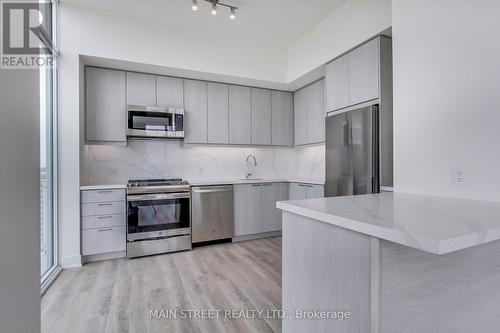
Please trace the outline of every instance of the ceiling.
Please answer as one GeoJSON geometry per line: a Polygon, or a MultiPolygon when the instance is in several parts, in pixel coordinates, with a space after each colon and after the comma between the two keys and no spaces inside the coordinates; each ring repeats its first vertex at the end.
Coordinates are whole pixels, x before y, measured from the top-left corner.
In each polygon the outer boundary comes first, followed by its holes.
{"type": "Polygon", "coordinates": [[[348,0],[233,0],[221,1],[239,7],[236,20],[229,20],[229,8],[219,8],[218,16],[211,16],[210,11],[210,3],[200,0],[198,12],[191,11],[191,0],[84,0],[63,0],[63,2],[70,2],[83,7],[134,19],[140,19],[200,32],[233,39],[271,44],[276,47],[286,47],[348,0]]]}

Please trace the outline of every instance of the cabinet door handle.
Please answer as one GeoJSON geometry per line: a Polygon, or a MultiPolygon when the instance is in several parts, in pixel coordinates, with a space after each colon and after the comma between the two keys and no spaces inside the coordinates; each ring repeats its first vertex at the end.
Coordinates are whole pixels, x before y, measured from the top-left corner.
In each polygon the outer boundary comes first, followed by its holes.
{"type": "Polygon", "coordinates": [[[262,186],[262,184],[254,184],[251,186],[258,187],[262,186]]]}
{"type": "Polygon", "coordinates": [[[108,229],[99,229],[96,231],[100,232],[111,231],[114,229],[110,228],[106,228],[108,229]]]}
{"type": "Polygon", "coordinates": [[[112,203],[99,203],[98,206],[111,206],[114,204],[112,203]]]}
{"type": "Polygon", "coordinates": [[[110,219],[114,217],[110,215],[111,216],[102,216],[96,217],[99,219],[110,219]]]}
{"type": "Polygon", "coordinates": [[[100,194],[112,193],[114,191],[110,190],[100,190],[96,192],[100,194]]]}

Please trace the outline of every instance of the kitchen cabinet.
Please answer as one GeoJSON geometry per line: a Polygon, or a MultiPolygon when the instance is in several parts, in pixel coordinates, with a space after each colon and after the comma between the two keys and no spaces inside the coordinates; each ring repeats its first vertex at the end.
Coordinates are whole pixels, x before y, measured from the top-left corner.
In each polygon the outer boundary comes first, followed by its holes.
{"type": "Polygon", "coordinates": [[[304,89],[300,89],[294,93],[294,123],[295,145],[302,145],[308,143],[308,134],[307,117],[308,119],[307,110],[307,90],[303,88],[304,89]]]}
{"type": "Polygon", "coordinates": [[[368,42],[349,53],[349,74],[350,72],[349,86],[350,104],[352,105],[378,98],[379,94],[379,39],[377,38],[368,42]]]}
{"type": "Polygon", "coordinates": [[[385,37],[377,37],[356,48],[345,55],[327,64],[326,69],[326,99],[327,111],[333,111],[380,98],[381,56],[381,39],[389,39],[385,37]]]}
{"type": "Polygon", "coordinates": [[[230,85],[229,88],[229,144],[251,144],[251,95],[249,87],[230,85]]]}
{"type": "Polygon", "coordinates": [[[262,193],[261,184],[238,184],[234,186],[234,200],[235,236],[239,236],[260,233],[262,229],[262,193]]]}
{"type": "Polygon", "coordinates": [[[208,143],[217,144],[229,144],[229,116],[228,93],[228,84],[213,83],[209,82],[207,85],[207,111],[208,115],[207,119],[208,143]]]}
{"type": "Polygon", "coordinates": [[[100,190],[87,190],[81,192],[81,208],[82,216],[81,227],[82,255],[87,257],[86,261],[100,260],[98,256],[91,259],[87,256],[106,255],[103,259],[116,258],[125,256],[126,244],[126,197],[124,189],[102,189],[100,190]]]}
{"type": "Polygon", "coordinates": [[[272,127],[271,136],[271,141],[272,145],[291,146],[294,144],[294,130],[293,132],[294,123],[293,94],[289,92],[277,91],[272,91],[272,97],[271,110],[272,118],[271,123],[272,127]]]}
{"type": "Polygon", "coordinates": [[[276,208],[276,201],[282,201],[287,200],[289,196],[288,183],[263,183],[262,186],[262,232],[267,232],[278,231],[282,229],[282,211],[276,208]]]}
{"type": "Polygon", "coordinates": [[[308,94],[307,102],[308,110],[308,124],[307,122],[308,130],[308,140],[310,143],[325,142],[325,120],[326,114],[324,94],[324,80],[322,79],[311,84],[308,88],[307,94],[308,94]]]}
{"type": "Polygon", "coordinates": [[[289,188],[290,194],[289,193],[290,200],[300,200],[305,199],[320,198],[324,197],[324,186],[322,185],[302,183],[291,183],[289,188]]]}
{"type": "Polygon", "coordinates": [[[327,94],[326,103],[327,109],[328,111],[340,109],[350,105],[349,86],[349,55],[345,55],[327,64],[326,69],[325,81],[327,94]]]}
{"type": "Polygon", "coordinates": [[[207,137],[208,139],[207,130],[207,83],[203,81],[191,80],[185,80],[184,83],[185,109],[185,137],[184,141],[187,143],[207,143],[207,137]]]}
{"type": "Polygon", "coordinates": [[[271,98],[271,91],[266,89],[251,88],[251,143],[257,145],[271,145],[271,126],[272,120],[271,109],[272,105],[271,98]]]}
{"type": "Polygon", "coordinates": [[[321,79],[295,92],[294,96],[295,114],[295,144],[300,145],[324,142],[325,138],[325,120],[326,114],[325,110],[324,87],[324,80],[321,79]]]}
{"type": "Polygon", "coordinates": [[[156,79],[157,106],[161,107],[165,107],[184,108],[184,80],[179,78],[170,77],[162,76],[157,76],[156,79]]]}
{"type": "Polygon", "coordinates": [[[157,106],[156,87],[156,76],[154,75],[139,73],[131,72],[127,72],[127,104],[131,105],[152,106],[157,106]]]}
{"type": "Polygon", "coordinates": [[[281,230],[281,212],[276,207],[276,202],[279,201],[287,200],[289,195],[288,183],[265,183],[261,184],[240,184],[234,185],[235,233],[236,236],[242,236],[267,232],[277,231],[281,230]]]}
{"type": "Polygon", "coordinates": [[[86,67],[85,74],[85,121],[85,138],[87,142],[104,142],[111,143],[115,142],[126,143],[126,74],[122,71],[91,67],[86,67]]]}

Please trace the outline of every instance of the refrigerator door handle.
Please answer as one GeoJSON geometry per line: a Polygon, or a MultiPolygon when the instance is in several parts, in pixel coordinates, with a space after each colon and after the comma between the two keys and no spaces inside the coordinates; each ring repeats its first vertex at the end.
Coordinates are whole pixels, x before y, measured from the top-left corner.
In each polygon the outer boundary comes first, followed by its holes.
{"type": "Polygon", "coordinates": [[[342,125],[342,144],[345,146],[349,145],[349,126],[347,122],[344,122],[342,125]]]}

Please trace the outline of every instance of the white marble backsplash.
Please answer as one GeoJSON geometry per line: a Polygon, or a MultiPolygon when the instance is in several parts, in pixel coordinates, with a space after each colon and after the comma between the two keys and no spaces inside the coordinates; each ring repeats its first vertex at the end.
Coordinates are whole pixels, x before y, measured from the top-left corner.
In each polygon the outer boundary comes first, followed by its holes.
{"type": "Polygon", "coordinates": [[[254,154],[257,159],[257,167],[254,171],[254,176],[259,178],[276,179],[296,178],[306,180],[324,180],[325,174],[325,145],[292,148],[278,147],[249,147],[185,145],[181,142],[173,141],[133,140],[126,146],[102,145],[85,145],[81,154],[81,185],[112,184],[124,184],[130,179],[153,178],[172,178],[177,177],[185,179],[237,179],[245,177],[245,160],[247,155],[254,154]]]}

